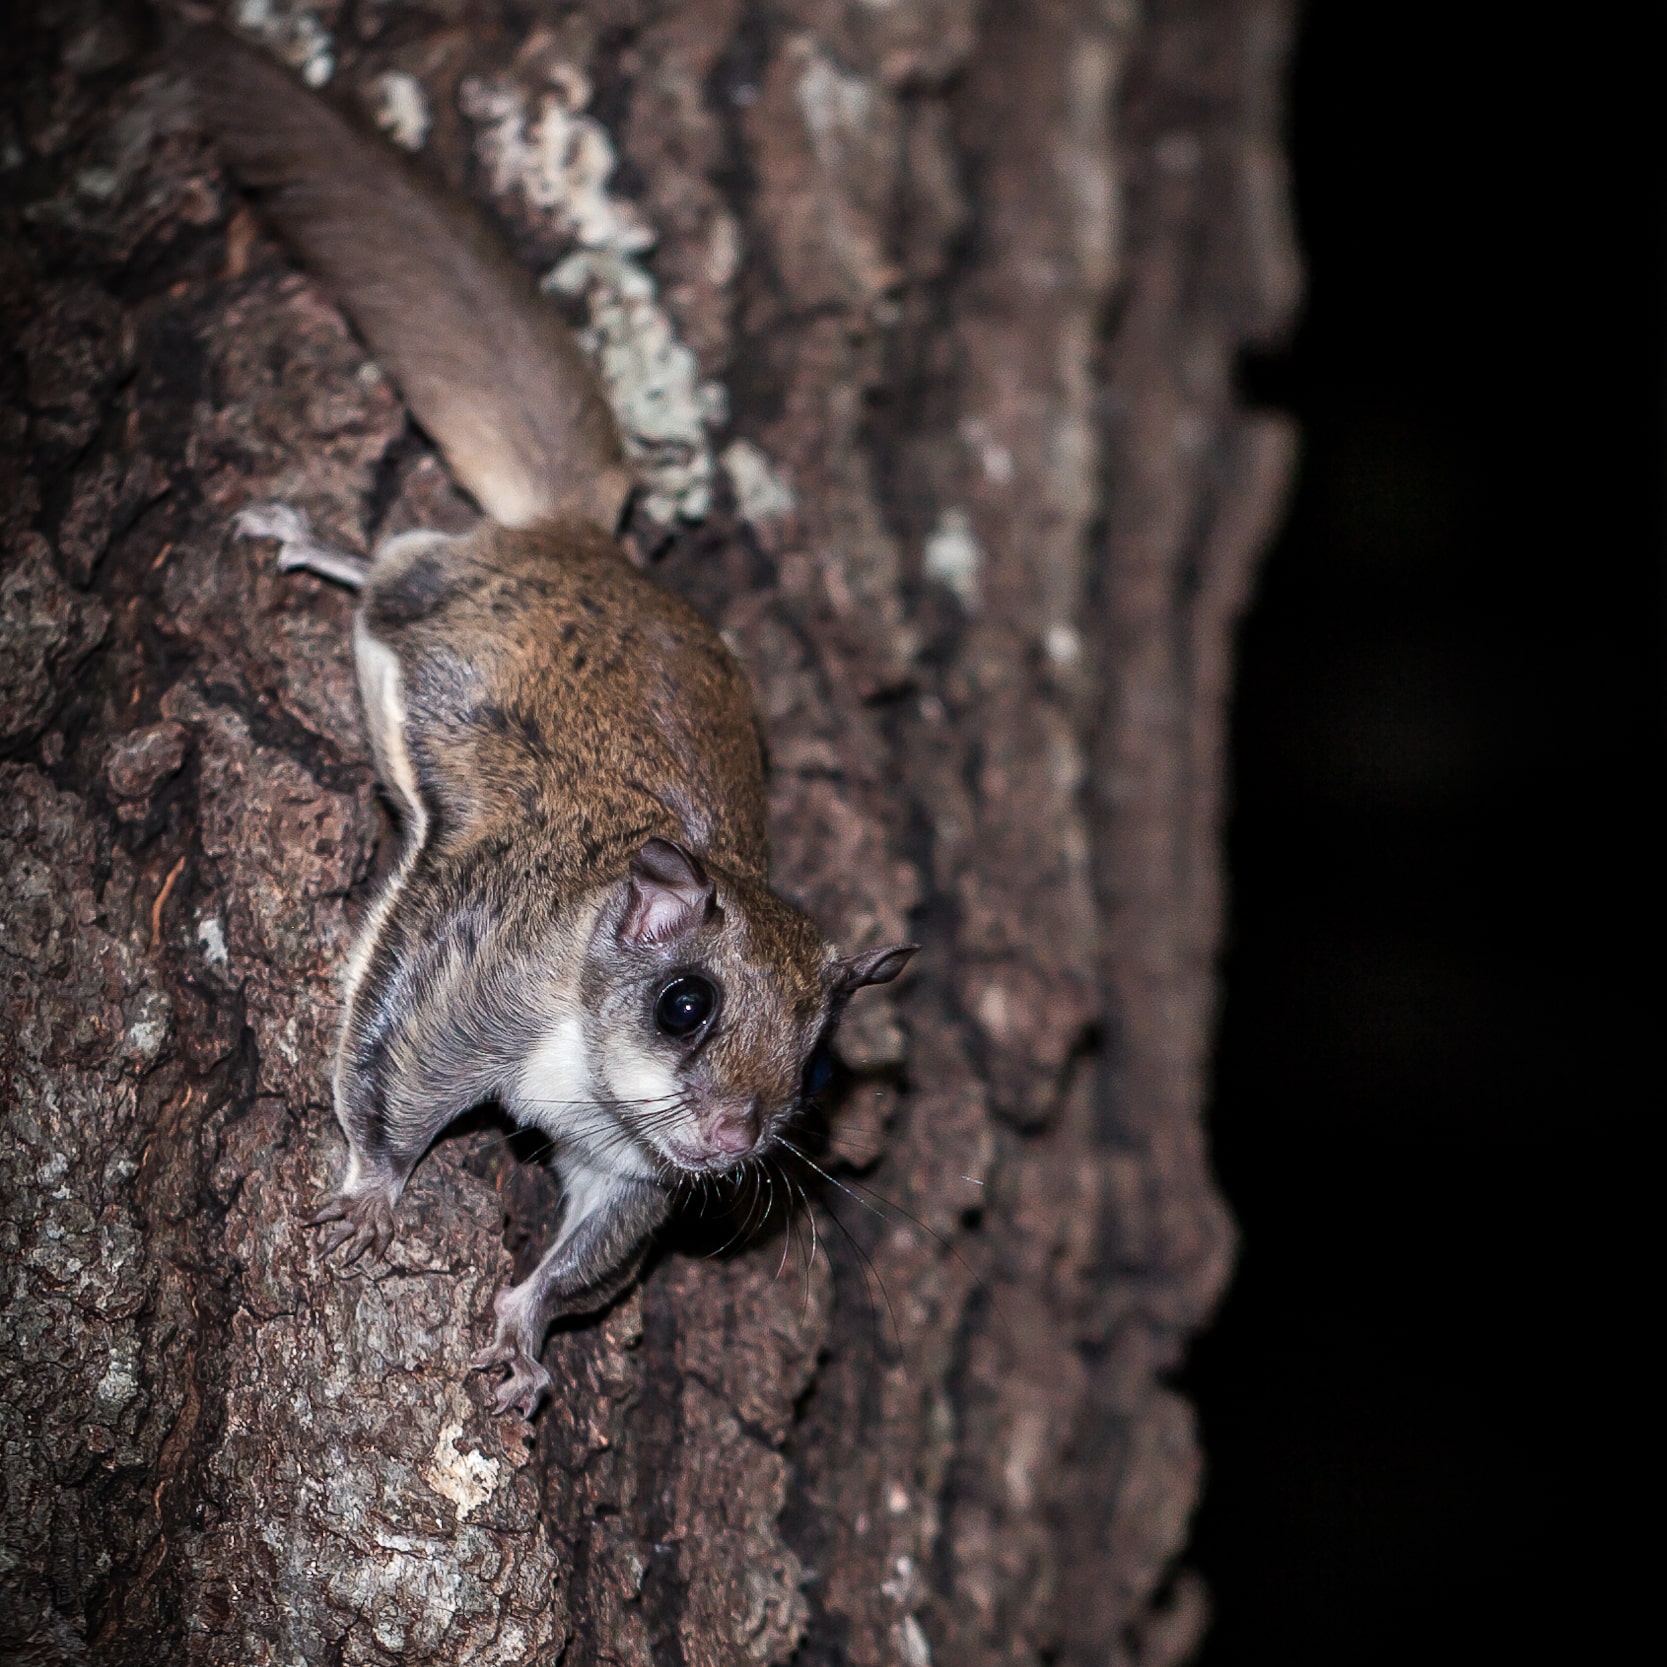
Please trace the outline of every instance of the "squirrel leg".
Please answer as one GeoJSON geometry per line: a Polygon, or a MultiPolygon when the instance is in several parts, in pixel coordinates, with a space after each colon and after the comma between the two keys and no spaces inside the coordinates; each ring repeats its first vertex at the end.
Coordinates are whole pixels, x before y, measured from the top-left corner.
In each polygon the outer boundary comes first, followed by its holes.
{"type": "Polygon", "coordinates": [[[495,1332],[493,1342],[474,1356],[470,1366],[477,1371],[507,1364],[510,1373],[497,1390],[497,1412],[513,1411],[530,1420],[552,1379],[538,1359],[548,1325],[560,1313],[590,1313],[605,1306],[634,1277],[651,1235],[667,1215],[668,1199],[663,1189],[651,1181],[613,1176],[587,1169],[576,1169],[566,1176],[567,1213],[556,1241],[530,1275],[519,1284],[500,1290],[494,1300],[495,1332]]]}

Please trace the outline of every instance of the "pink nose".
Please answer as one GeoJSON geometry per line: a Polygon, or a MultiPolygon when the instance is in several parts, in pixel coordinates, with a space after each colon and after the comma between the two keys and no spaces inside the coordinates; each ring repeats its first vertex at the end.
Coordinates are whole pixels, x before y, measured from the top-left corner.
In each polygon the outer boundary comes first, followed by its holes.
{"type": "Polygon", "coordinates": [[[707,1131],[707,1141],[713,1151],[727,1155],[740,1155],[752,1150],[756,1143],[761,1122],[756,1100],[744,1108],[733,1108],[719,1112],[713,1119],[707,1131]]]}

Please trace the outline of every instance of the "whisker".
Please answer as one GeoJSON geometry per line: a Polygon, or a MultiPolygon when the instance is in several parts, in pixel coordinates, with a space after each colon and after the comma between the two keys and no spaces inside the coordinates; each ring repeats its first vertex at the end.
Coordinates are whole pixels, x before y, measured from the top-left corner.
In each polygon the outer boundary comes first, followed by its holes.
{"type": "MultiPolygon", "coordinates": [[[[717,1249],[708,1253],[708,1259],[715,1259],[725,1254],[747,1231],[746,1225],[738,1223],[728,1239],[717,1249]]],[[[729,1208],[734,1212],[740,1193],[742,1180],[750,1175],[751,1171],[736,1171],[726,1178],[735,1181],[729,1208]]]]}
{"type": "Polygon", "coordinates": [[[790,1177],[786,1177],[797,1191],[804,1206],[804,1212],[810,1226],[810,1251],[804,1270],[804,1293],[801,1311],[801,1326],[806,1323],[811,1300],[815,1258],[819,1244],[815,1207],[802,1186],[790,1177]]]}
{"type": "Polygon", "coordinates": [[[871,1258],[840,1218],[837,1212],[830,1209],[828,1213],[859,1259],[862,1273],[862,1282],[869,1311],[871,1325],[878,1332],[878,1317],[869,1283],[870,1276],[878,1286],[893,1330],[898,1360],[907,1376],[906,1356],[900,1330],[885,1282],[871,1258]]]}
{"type": "Polygon", "coordinates": [[[758,1197],[755,1175],[751,1168],[735,1171],[735,1184],[732,1208],[735,1212],[735,1229],[723,1247],[725,1252],[736,1243],[750,1236],[752,1222],[756,1214],[758,1197]],[[744,1215],[740,1212],[739,1205],[743,1184],[751,1182],[744,1215]]]}
{"type": "Polygon", "coordinates": [[[794,1216],[791,1197],[789,1203],[786,1231],[783,1238],[782,1254],[772,1282],[779,1282],[787,1264],[789,1253],[794,1244],[795,1232],[794,1216]]]}
{"type": "Polygon", "coordinates": [[[798,1189],[805,1206],[805,1213],[810,1225],[811,1233],[811,1247],[806,1269],[807,1276],[806,1297],[806,1305],[808,1310],[809,1296],[809,1277],[814,1267],[815,1258],[819,1247],[819,1238],[814,1206],[801,1184],[798,1189]]]}
{"type": "MultiPolygon", "coordinates": [[[[746,1215],[740,1225],[738,1236],[743,1242],[750,1242],[756,1230],[756,1225],[765,1202],[763,1191],[759,1184],[760,1173],[756,1167],[748,1164],[737,1173],[745,1178],[747,1197],[746,1215]]],[[[764,1213],[767,1220],[767,1208],[764,1213]]]]}
{"type": "MultiPolygon", "coordinates": [[[[908,1210],[853,1177],[853,1185],[909,1221],[932,1238],[959,1263],[972,1279],[979,1290],[990,1300],[992,1308],[1010,1334],[1012,1329],[995,1298],[993,1290],[952,1243],[908,1210]]],[[[889,1221],[882,1210],[831,1174],[791,1142],[781,1137],[781,1142],[827,1182],[843,1192],[883,1221],[889,1221]]]]}

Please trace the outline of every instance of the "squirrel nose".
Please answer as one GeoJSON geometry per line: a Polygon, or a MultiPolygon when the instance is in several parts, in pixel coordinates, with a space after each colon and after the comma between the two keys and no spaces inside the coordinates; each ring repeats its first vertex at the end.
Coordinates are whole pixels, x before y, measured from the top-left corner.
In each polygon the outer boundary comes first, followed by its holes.
{"type": "Polygon", "coordinates": [[[737,1156],[751,1151],[756,1144],[762,1124],[761,1104],[756,1097],[743,1107],[731,1107],[720,1112],[713,1118],[708,1137],[711,1146],[721,1153],[737,1156]]]}

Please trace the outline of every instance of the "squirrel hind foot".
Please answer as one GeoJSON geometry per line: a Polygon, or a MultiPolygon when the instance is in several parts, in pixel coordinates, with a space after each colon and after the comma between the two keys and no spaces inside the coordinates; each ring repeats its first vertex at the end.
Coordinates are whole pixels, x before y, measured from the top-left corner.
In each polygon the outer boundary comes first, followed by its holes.
{"type": "Polygon", "coordinates": [[[354,1194],[336,1194],[327,1199],[309,1219],[308,1226],[326,1229],[321,1253],[328,1258],[340,1251],[339,1263],[343,1268],[354,1265],[369,1252],[374,1260],[380,1260],[386,1253],[394,1237],[393,1201],[381,1190],[354,1194]]]}
{"type": "Polygon", "coordinates": [[[551,1374],[537,1360],[530,1357],[515,1338],[505,1335],[500,1321],[500,1331],[492,1344],[476,1353],[470,1361],[471,1371],[486,1371],[500,1365],[509,1366],[509,1375],[496,1387],[494,1412],[501,1415],[513,1411],[530,1422],[552,1381],[551,1374]]]}
{"type": "Polygon", "coordinates": [[[267,503],[247,507],[233,516],[233,529],[239,538],[270,538],[279,541],[277,565],[280,572],[307,571],[357,591],[367,583],[371,562],[318,541],[304,512],[283,503],[267,503]]]}

